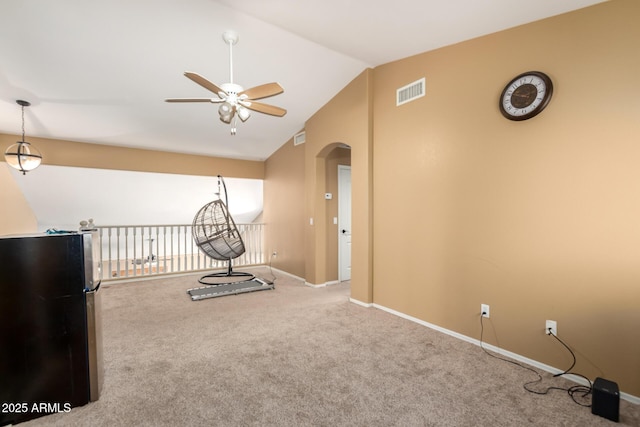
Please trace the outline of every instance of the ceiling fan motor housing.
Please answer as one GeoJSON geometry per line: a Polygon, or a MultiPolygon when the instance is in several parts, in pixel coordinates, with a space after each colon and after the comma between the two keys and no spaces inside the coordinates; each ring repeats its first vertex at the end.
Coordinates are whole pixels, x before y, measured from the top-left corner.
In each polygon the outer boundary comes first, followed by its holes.
{"type": "Polygon", "coordinates": [[[243,91],[243,87],[237,84],[233,83],[225,83],[220,85],[220,88],[224,90],[227,94],[231,95],[232,94],[236,95],[242,92],[243,91]]]}

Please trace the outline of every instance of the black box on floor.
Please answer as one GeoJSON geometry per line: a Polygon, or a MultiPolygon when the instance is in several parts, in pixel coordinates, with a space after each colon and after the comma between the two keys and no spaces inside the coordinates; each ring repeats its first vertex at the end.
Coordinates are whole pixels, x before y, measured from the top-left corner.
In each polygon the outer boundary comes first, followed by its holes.
{"type": "Polygon", "coordinates": [[[619,401],[620,395],[617,383],[598,377],[594,381],[592,395],[592,413],[616,422],[619,422],[619,401]]]}

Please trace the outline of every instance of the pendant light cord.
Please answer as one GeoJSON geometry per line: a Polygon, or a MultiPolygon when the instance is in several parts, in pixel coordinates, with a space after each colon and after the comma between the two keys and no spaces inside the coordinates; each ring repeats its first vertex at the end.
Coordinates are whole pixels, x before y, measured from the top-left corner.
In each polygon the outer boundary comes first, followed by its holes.
{"type": "Polygon", "coordinates": [[[24,110],[25,105],[21,105],[22,113],[22,141],[24,144],[25,140],[25,127],[24,110]]]}

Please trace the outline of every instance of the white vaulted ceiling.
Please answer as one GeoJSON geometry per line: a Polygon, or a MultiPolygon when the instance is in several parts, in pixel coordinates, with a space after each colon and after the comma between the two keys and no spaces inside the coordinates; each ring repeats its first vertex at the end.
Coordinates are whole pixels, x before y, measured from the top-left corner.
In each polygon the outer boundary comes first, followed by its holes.
{"type": "Polygon", "coordinates": [[[304,0],[1,0],[0,5],[0,133],[20,133],[20,114],[15,99],[25,99],[33,104],[26,112],[27,134],[33,136],[237,158],[264,160],[305,125],[305,121],[364,69],[457,42],[601,2],[603,0],[539,0],[532,2],[505,0],[304,0]],[[246,88],[273,81],[279,82],[286,92],[263,101],[288,109],[286,117],[278,118],[255,113],[247,122],[239,125],[236,137],[218,118],[216,104],[165,104],[166,97],[210,97],[208,92],[183,76],[184,71],[196,71],[219,85],[229,80],[228,49],[221,34],[230,28],[239,34],[239,42],[234,48],[234,81],[246,88]]]}
{"type": "MultiPolygon", "coordinates": [[[[305,121],[366,68],[598,3],[604,0],[538,0],[534,2],[499,0],[280,0],[0,0],[0,133],[21,134],[20,107],[14,102],[19,98],[33,103],[25,112],[25,129],[29,136],[243,159],[265,160],[305,125],[305,121]],[[235,30],[240,38],[233,50],[234,82],[248,88],[275,80],[285,88],[284,93],[261,101],[289,110],[282,119],[253,112],[247,123],[239,123],[237,135],[230,136],[230,126],[219,121],[216,105],[207,103],[175,104],[163,102],[166,97],[213,97],[209,92],[183,76],[184,71],[196,71],[218,85],[229,81],[228,47],[221,38],[225,30],[235,30]]],[[[62,188],[56,203],[71,205],[79,191],[62,167],[44,183],[51,189],[62,188]]],[[[33,201],[40,223],[59,223],[53,206],[33,201]]],[[[43,196],[21,184],[28,200],[42,200],[43,196]]],[[[136,174],[127,177],[132,188],[143,185],[136,174]]],[[[93,180],[106,179],[100,173],[93,180]]],[[[195,183],[184,188],[197,188],[195,183]]]]}

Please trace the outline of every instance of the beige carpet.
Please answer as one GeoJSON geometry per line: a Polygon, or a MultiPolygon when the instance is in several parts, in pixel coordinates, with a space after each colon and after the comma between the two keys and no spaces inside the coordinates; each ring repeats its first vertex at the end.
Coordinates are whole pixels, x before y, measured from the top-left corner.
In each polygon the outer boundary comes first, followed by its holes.
{"type": "MultiPolygon", "coordinates": [[[[313,289],[290,277],[278,275],[277,289],[192,302],[185,291],[197,285],[197,276],[185,276],[111,285],[102,290],[104,337],[105,381],[100,400],[66,413],[50,415],[21,425],[90,426],[430,426],[640,426],[640,408],[622,400],[620,424],[590,414],[590,409],[576,405],[565,392],[555,391],[543,396],[527,393],[521,385],[535,378],[532,373],[488,356],[478,347],[373,308],[366,308],[350,303],[348,283],[313,289]]],[[[545,386],[569,386],[573,383],[544,374],[545,386]]],[[[267,268],[253,270],[263,277],[271,277],[267,268]]]]}

